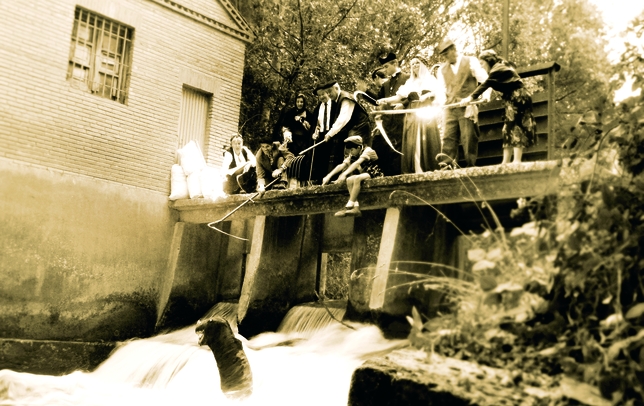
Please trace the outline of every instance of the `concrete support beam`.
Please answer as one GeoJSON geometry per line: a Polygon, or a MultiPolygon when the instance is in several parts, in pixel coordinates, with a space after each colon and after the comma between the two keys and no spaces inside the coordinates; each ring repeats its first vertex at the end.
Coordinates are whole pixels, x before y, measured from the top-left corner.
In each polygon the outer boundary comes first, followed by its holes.
{"type": "Polygon", "coordinates": [[[209,309],[216,300],[217,274],[219,270],[219,260],[222,235],[203,224],[189,224],[178,222],[175,226],[168,262],[159,292],[156,329],[178,327],[192,324],[209,309]]]}
{"type": "Polygon", "coordinates": [[[389,273],[389,269],[396,245],[396,240],[400,238],[399,232],[400,214],[400,208],[388,208],[386,214],[382,236],[371,294],[370,305],[370,309],[378,309],[382,308],[385,298],[385,294],[389,273]]]}
{"type": "MultiPolygon", "coordinates": [[[[442,239],[442,236],[437,238],[433,235],[437,216],[435,210],[430,207],[408,206],[410,207],[389,208],[386,213],[375,273],[373,287],[371,292],[370,309],[383,309],[389,312],[407,312],[406,305],[400,306],[396,299],[396,293],[392,288],[398,285],[404,285],[419,278],[399,273],[392,275],[392,270],[398,269],[407,273],[424,274],[431,274],[434,268],[426,263],[434,261],[432,246],[434,241],[442,239]],[[430,236],[436,238],[433,242],[430,236]]],[[[409,286],[405,285],[404,292],[408,290],[409,286]]]]}
{"type": "Polygon", "coordinates": [[[166,270],[159,288],[159,297],[157,305],[157,313],[156,326],[158,327],[162,318],[163,314],[166,309],[171,292],[180,251],[185,225],[186,224],[182,222],[175,223],[173,235],[166,270]]]}
{"type": "Polygon", "coordinates": [[[239,330],[241,334],[250,337],[262,331],[274,331],[289,308],[296,304],[314,300],[321,244],[320,236],[323,225],[323,216],[301,216],[279,217],[258,216],[255,220],[250,252],[238,307],[239,330]]]}
{"type": "Polygon", "coordinates": [[[267,216],[257,216],[254,221],[254,226],[252,236],[251,250],[247,260],[247,265],[238,306],[238,320],[244,320],[249,306],[255,285],[255,280],[259,271],[262,253],[264,250],[264,238],[267,216]]]}
{"type": "Polygon", "coordinates": [[[222,239],[221,248],[221,256],[219,262],[217,297],[217,301],[227,301],[236,300],[240,297],[242,284],[246,267],[247,254],[249,253],[251,244],[250,240],[253,227],[253,219],[249,220],[241,220],[222,223],[221,228],[226,232],[234,236],[249,239],[247,241],[224,235],[222,239]]]}

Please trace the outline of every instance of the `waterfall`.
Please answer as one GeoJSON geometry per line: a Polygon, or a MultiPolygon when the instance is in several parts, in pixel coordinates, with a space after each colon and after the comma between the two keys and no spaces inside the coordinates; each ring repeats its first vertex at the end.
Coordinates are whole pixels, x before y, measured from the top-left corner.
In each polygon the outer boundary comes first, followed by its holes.
{"type": "MultiPolygon", "coordinates": [[[[0,406],[44,406],[61,405],[78,406],[137,405],[148,404],[173,406],[187,403],[249,406],[274,404],[283,406],[318,405],[323,406],[346,405],[351,376],[354,370],[370,355],[405,345],[406,340],[386,340],[376,326],[352,323],[350,328],[334,320],[329,314],[340,320],[344,311],[344,304],[331,302],[324,305],[309,304],[297,306],[289,311],[277,332],[267,332],[247,340],[240,336],[253,373],[254,386],[252,395],[243,401],[227,399],[220,391],[218,370],[213,355],[207,347],[198,345],[194,326],[146,339],[136,339],[123,343],[92,373],[76,372],[63,376],[44,376],[4,370],[0,371],[0,406]]],[[[216,315],[236,315],[236,304],[226,304],[210,310],[202,319],[216,315]]]]}
{"type": "Polygon", "coordinates": [[[346,310],[347,302],[339,299],[334,301],[316,302],[295,306],[288,311],[278,328],[278,332],[294,332],[303,333],[306,335],[311,335],[316,331],[342,320],[346,310]]]}

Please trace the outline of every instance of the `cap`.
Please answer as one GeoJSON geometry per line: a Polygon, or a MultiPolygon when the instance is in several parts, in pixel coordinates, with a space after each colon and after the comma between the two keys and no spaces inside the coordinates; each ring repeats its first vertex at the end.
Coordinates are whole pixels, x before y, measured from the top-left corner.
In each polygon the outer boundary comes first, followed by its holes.
{"type": "Polygon", "coordinates": [[[448,49],[453,46],[455,46],[455,45],[452,40],[448,39],[446,39],[440,43],[436,50],[438,54],[443,54],[448,49]]]}
{"type": "Polygon", "coordinates": [[[385,65],[384,64],[393,60],[396,60],[397,58],[395,54],[391,52],[390,52],[380,55],[379,58],[378,58],[381,65],[385,65]]]}
{"type": "Polygon", "coordinates": [[[344,141],[344,143],[352,143],[361,146],[363,145],[363,140],[361,136],[356,136],[358,135],[354,136],[351,136],[347,137],[344,141]]]}
{"type": "Polygon", "coordinates": [[[316,91],[319,90],[324,90],[330,88],[338,83],[334,80],[331,81],[327,82],[321,84],[316,87],[316,91]]]}

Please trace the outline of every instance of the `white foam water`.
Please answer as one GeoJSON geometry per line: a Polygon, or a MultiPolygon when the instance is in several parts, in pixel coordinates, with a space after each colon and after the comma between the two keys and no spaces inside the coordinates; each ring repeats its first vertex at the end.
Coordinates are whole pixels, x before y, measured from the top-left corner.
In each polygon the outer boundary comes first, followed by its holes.
{"type": "MultiPolygon", "coordinates": [[[[15,372],[8,370],[0,370],[0,406],[52,406],[63,405],[78,406],[177,405],[181,404],[236,405],[252,406],[267,405],[297,406],[304,405],[346,405],[352,372],[368,357],[406,344],[404,340],[386,340],[376,326],[351,323],[351,328],[332,320],[313,333],[295,330],[261,334],[248,341],[241,337],[253,374],[253,394],[244,400],[227,399],[220,390],[219,375],[214,357],[208,347],[196,344],[198,339],[193,326],[167,334],[123,343],[107,360],[91,373],[77,372],[59,377],[15,372]]],[[[321,317],[318,309],[314,317],[321,317]]]]}

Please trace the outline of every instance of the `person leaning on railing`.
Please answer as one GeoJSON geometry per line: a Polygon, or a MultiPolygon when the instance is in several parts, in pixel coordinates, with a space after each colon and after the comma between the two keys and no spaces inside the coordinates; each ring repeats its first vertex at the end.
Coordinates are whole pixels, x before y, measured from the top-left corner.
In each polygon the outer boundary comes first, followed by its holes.
{"type": "Polygon", "coordinates": [[[501,93],[504,107],[504,125],[502,130],[503,148],[503,159],[502,164],[510,164],[510,159],[514,153],[513,163],[521,163],[523,149],[535,144],[536,140],[536,124],[533,114],[531,94],[525,87],[513,64],[498,56],[494,50],[485,50],[478,56],[482,66],[489,74],[488,79],[478,86],[472,94],[460,102],[466,104],[478,98],[489,88],[501,93]]]}

